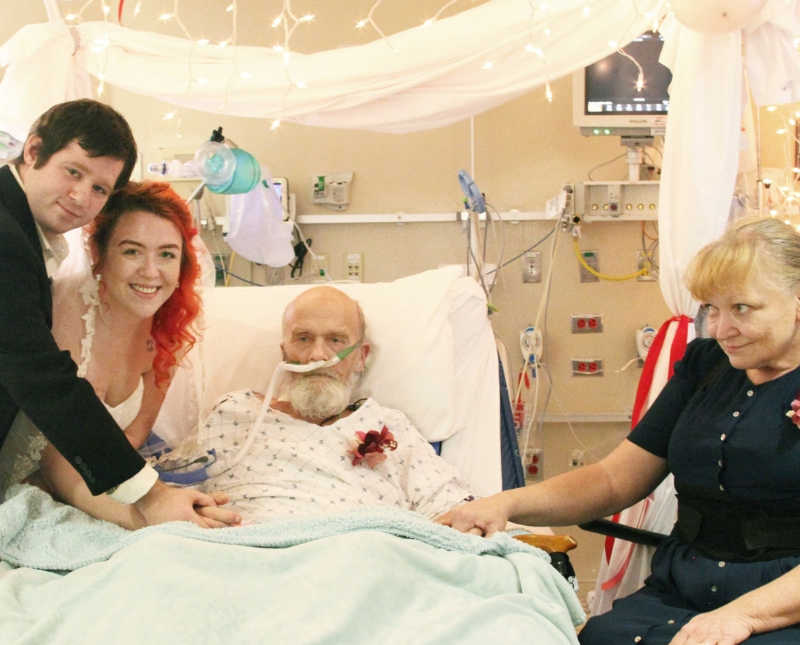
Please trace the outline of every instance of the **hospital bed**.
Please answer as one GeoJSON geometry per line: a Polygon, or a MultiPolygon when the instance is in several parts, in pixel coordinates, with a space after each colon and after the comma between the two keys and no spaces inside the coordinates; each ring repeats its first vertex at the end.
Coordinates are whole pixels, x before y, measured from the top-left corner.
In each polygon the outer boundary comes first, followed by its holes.
{"type": "MultiPolygon", "coordinates": [[[[0,512],[0,643],[21,643],[213,643],[483,643],[500,637],[515,643],[532,638],[544,645],[576,643],[575,628],[585,618],[571,585],[550,566],[548,555],[503,533],[488,539],[458,533],[403,511],[390,508],[208,531],[187,523],[173,523],[129,532],[57,503],[36,488],[24,485],[9,490],[0,512]]],[[[336,284],[362,304],[373,349],[359,392],[403,411],[430,441],[441,445],[441,456],[455,465],[479,496],[502,489],[500,371],[485,299],[478,285],[455,267],[446,267],[382,284],[336,284]]],[[[202,340],[193,348],[172,383],[154,430],[172,446],[189,436],[222,393],[243,388],[265,389],[279,356],[281,311],[306,285],[261,288],[236,287],[205,290],[202,340]]]]}

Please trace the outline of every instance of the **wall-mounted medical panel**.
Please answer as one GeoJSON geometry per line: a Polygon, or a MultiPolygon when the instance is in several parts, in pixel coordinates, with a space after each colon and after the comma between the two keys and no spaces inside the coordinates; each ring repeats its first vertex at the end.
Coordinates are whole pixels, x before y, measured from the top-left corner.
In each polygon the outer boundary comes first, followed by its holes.
{"type": "Polygon", "coordinates": [[[588,222],[593,221],[615,221],[656,220],[658,215],[658,203],[659,181],[624,182],[620,181],[592,181],[581,184],[582,190],[578,191],[582,201],[577,206],[583,214],[583,219],[588,222]]]}

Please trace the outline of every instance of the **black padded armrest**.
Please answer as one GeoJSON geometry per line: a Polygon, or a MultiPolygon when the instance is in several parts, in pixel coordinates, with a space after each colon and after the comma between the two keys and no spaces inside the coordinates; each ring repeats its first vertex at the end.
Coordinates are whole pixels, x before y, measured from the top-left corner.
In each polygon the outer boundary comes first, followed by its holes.
{"type": "Polygon", "coordinates": [[[580,524],[580,528],[589,531],[599,533],[606,535],[640,544],[655,546],[660,545],[668,536],[666,535],[632,527],[608,520],[603,519],[599,519],[580,524]]]}

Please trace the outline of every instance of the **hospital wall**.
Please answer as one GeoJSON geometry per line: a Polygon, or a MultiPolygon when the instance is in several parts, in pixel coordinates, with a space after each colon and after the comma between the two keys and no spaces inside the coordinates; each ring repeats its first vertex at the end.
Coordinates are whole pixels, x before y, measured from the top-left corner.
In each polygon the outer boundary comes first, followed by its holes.
{"type": "MultiPolygon", "coordinates": [[[[433,130],[397,135],[306,127],[285,122],[273,132],[263,120],[227,117],[180,109],[172,120],[162,118],[175,107],[108,86],[104,97],[130,119],[145,165],[173,153],[191,153],[220,124],[226,135],[269,167],[273,175],[287,177],[298,215],[336,214],[311,202],[311,176],[323,172],[354,171],[350,207],[342,214],[452,213],[452,222],[303,224],[303,235],[312,238],[314,252],[326,255],[333,279],[344,277],[346,253],[363,253],[363,281],[387,281],[445,264],[463,264],[466,260],[466,234],[455,214],[463,205],[456,172],[471,168],[474,147],[474,178],[496,211],[544,212],[546,201],[568,182],[580,186],[593,168],[624,153],[617,138],[582,137],[572,123],[569,78],[552,81],[553,101],[548,103],[541,88],[474,117],[474,140],[469,121],[433,130]]],[[[543,311],[544,359],[550,378],[540,371],[540,413],[546,400],[545,421],[531,443],[543,449],[543,475],[549,477],[566,470],[576,453],[585,463],[602,457],[624,436],[641,368],[636,362],[621,371],[636,354],[634,331],[647,323],[656,327],[670,315],[656,281],[615,281],[581,282],[571,239],[560,231],[540,245],[545,277],[553,265],[550,298],[544,299],[545,283],[523,283],[520,259],[501,269],[489,300],[496,310],[490,317],[497,336],[508,350],[512,381],[520,370],[519,333],[543,311]],[[603,332],[595,334],[571,334],[570,315],[599,314],[603,319],[603,332]],[[602,358],[605,368],[602,376],[578,377],[571,375],[572,358],[602,358]],[[550,262],[553,238],[557,242],[554,261],[550,262]]],[[[642,246],[643,222],[637,221],[586,223],[582,228],[581,249],[597,251],[600,271],[617,276],[636,269],[636,251],[642,246]]],[[[510,259],[544,237],[553,227],[553,221],[514,221],[512,217],[491,229],[486,258],[492,264],[510,259]]],[[[277,10],[277,3],[240,2],[240,44],[264,44],[264,33],[277,10]]],[[[309,260],[301,277],[292,279],[288,268],[273,270],[240,260],[233,262],[232,272],[260,284],[322,281],[309,260]]],[[[428,0],[415,3],[388,3],[383,20],[388,31],[417,25],[443,4],[428,0]]],[[[573,558],[585,593],[594,583],[602,538],[565,526],[583,545],[573,558]]],[[[350,32],[362,4],[352,19],[330,22],[340,29],[313,30],[313,45],[298,31],[297,46],[311,51],[357,40],[350,32]]],[[[8,7],[0,10],[0,43],[26,22],[45,21],[40,3],[16,3],[13,18],[8,7]]],[[[190,30],[210,37],[214,10],[183,16],[190,30]]],[[[623,159],[594,170],[593,179],[624,179],[627,173],[623,159]]],[[[231,254],[218,231],[203,233],[212,252],[231,254]]],[[[222,215],[223,202],[211,199],[203,207],[222,215]]],[[[324,23],[327,3],[311,3],[324,23]]],[[[658,227],[650,221],[644,234],[655,237],[658,227]]],[[[194,185],[176,182],[176,188],[186,194],[194,185]]],[[[164,31],[151,17],[153,31],[164,31]]]]}
{"type": "MultiPolygon", "coordinates": [[[[175,124],[160,119],[169,107],[115,90],[114,99],[132,121],[145,155],[158,160],[161,146],[192,147],[218,125],[234,140],[268,165],[273,174],[287,177],[300,215],[334,213],[311,203],[311,176],[319,172],[353,171],[352,202],[344,214],[453,213],[452,222],[393,224],[378,223],[301,225],[315,252],[326,256],[333,279],[344,277],[346,253],[362,252],[364,281],[386,281],[446,264],[463,264],[466,260],[466,234],[454,215],[463,203],[456,172],[470,168],[470,127],[466,122],[435,130],[399,135],[323,129],[284,124],[274,132],[263,122],[182,112],[183,144],[175,138],[175,124]]],[[[602,457],[625,435],[640,368],[636,362],[622,373],[620,369],[636,355],[634,331],[646,323],[657,326],[670,315],[656,282],[581,282],[571,239],[559,230],[549,299],[546,305],[544,358],[554,386],[545,414],[557,422],[546,422],[531,443],[543,449],[543,474],[546,478],[566,470],[576,449],[586,463],[602,457]],[[604,329],[600,334],[571,334],[570,314],[602,314],[604,329]],[[600,377],[572,377],[571,358],[602,358],[606,372],[600,377]],[[591,423],[581,420],[585,414],[609,420],[591,423]]],[[[545,202],[565,184],[585,181],[589,169],[624,152],[617,139],[583,138],[571,124],[571,88],[568,78],[553,82],[554,101],[549,104],[540,89],[474,118],[475,179],[497,211],[544,212],[545,202]]],[[[502,269],[490,297],[496,311],[491,317],[494,330],[509,352],[512,380],[520,368],[519,331],[536,320],[546,283],[523,283],[520,259],[502,269]]],[[[597,251],[602,272],[626,275],[636,268],[636,250],[641,247],[642,222],[605,222],[584,225],[579,246],[597,251]]],[[[502,259],[510,259],[545,236],[554,227],[551,221],[504,222],[489,238],[487,261],[496,262],[500,259],[497,237],[503,239],[502,259]]],[[[594,586],[603,537],[572,527],[557,527],[579,539],[581,546],[572,556],[584,594],[594,586]]],[[[288,268],[278,271],[237,261],[233,273],[262,284],[292,282],[288,268]]],[[[618,162],[593,173],[594,178],[623,179],[627,167],[618,162]]],[[[307,257],[301,282],[322,281],[307,257]]],[[[545,276],[550,267],[551,238],[540,245],[545,276]]],[[[205,235],[212,250],[229,252],[217,233],[205,235]]],[[[541,374],[540,411],[550,382],[541,374]]],[[[646,232],[654,236],[658,229],[650,222],[646,232]]]]}

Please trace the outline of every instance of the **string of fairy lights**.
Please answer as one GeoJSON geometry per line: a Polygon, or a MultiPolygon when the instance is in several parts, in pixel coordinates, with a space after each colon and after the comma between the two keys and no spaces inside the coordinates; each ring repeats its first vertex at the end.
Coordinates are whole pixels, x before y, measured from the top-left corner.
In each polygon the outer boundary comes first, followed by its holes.
{"type": "MultiPolygon", "coordinates": [[[[777,112],[780,123],[774,134],[784,142],[784,176],[762,181],[763,197],[759,206],[764,212],[790,220],[800,229],[800,134],[800,112],[789,106],[767,106],[767,113],[777,112]]],[[[294,10],[291,0],[281,0],[280,11],[271,21],[271,29],[278,34],[277,40],[269,46],[282,57],[286,76],[286,92],[305,89],[307,80],[294,78],[292,74],[293,38],[298,30],[315,22],[317,16],[311,12],[300,13],[294,10]]],[[[174,23],[185,38],[192,41],[197,48],[214,47],[223,48],[237,45],[238,0],[220,2],[230,19],[230,31],[228,36],[214,42],[203,36],[197,38],[191,34],[181,16],[181,0],[171,0],[171,6],[156,17],[160,23],[174,23]]],[[[547,49],[552,33],[548,23],[555,11],[552,3],[529,0],[529,35],[523,49],[543,65],[547,63],[547,49]]],[[[143,1],[137,0],[132,7],[123,0],[84,0],[76,10],[66,13],[64,17],[69,24],[79,24],[94,5],[98,5],[104,21],[111,22],[115,18],[123,25],[130,26],[141,18],[143,1]]],[[[365,14],[354,22],[354,29],[360,31],[371,29],[393,51],[397,51],[390,34],[383,27],[378,16],[380,8],[388,0],[374,0],[365,14]]],[[[608,40],[610,49],[629,59],[637,68],[636,89],[641,91],[646,83],[644,72],[638,61],[615,40],[608,40]]],[[[419,28],[429,27],[449,11],[467,0],[445,0],[435,12],[420,23],[419,28]]],[[[645,14],[653,32],[658,32],[669,10],[668,4],[661,12],[651,11],[645,14]]],[[[163,120],[176,120],[176,136],[181,137],[181,111],[175,107],[162,115],[163,120]]],[[[553,103],[554,95],[550,79],[546,79],[543,88],[545,101],[553,103]]],[[[108,48],[110,40],[101,38],[90,45],[98,53],[108,48]]],[[[98,75],[96,91],[102,97],[105,85],[105,74],[102,70],[98,75]]],[[[480,65],[482,70],[488,72],[495,67],[497,61],[483,60],[480,65]]],[[[587,3],[579,13],[587,20],[592,17],[592,6],[587,3]]],[[[253,77],[253,72],[240,69],[237,74],[243,81],[253,77]]],[[[209,81],[193,74],[189,83],[203,85],[209,81]]],[[[280,127],[281,118],[273,118],[269,129],[274,130],[280,127]]],[[[72,4],[71,0],[61,0],[65,3],[72,4]]],[[[800,47],[800,38],[794,45],[800,47]]],[[[162,5],[170,5],[162,0],[162,5]]]]}
{"type": "MultiPolygon", "coordinates": [[[[769,178],[759,178],[762,190],[757,207],[763,212],[783,218],[800,228],[800,112],[796,106],[772,106],[764,108],[768,114],[774,113],[768,127],[773,127],[776,120],[780,126],[767,133],[772,139],[783,143],[780,171],[769,178]]],[[[280,12],[271,20],[271,27],[278,36],[271,48],[282,56],[286,78],[286,93],[307,88],[307,80],[294,78],[292,72],[293,38],[298,30],[314,22],[317,16],[311,12],[301,13],[294,10],[291,0],[280,0],[280,12]]],[[[91,10],[95,20],[97,7],[106,23],[118,22],[127,27],[142,19],[143,1],[107,0],[61,0],[61,5],[76,7],[64,14],[64,21],[73,25],[84,21],[91,10]]],[[[204,36],[196,37],[191,34],[181,16],[181,0],[160,0],[162,10],[157,16],[157,21],[164,24],[174,24],[183,36],[197,48],[236,46],[240,3],[236,0],[220,0],[230,20],[230,31],[226,37],[213,41],[204,36]]],[[[528,0],[530,30],[523,49],[543,65],[547,63],[547,50],[552,34],[549,24],[559,5],[553,3],[528,0]]],[[[369,28],[393,51],[397,52],[391,36],[381,24],[378,13],[385,0],[373,0],[366,13],[355,21],[354,30],[361,31],[369,28]]],[[[646,84],[644,72],[638,61],[615,40],[608,40],[609,48],[630,60],[637,68],[636,89],[641,91],[646,84]]],[[[435,12],[420,23],[417,28],[430,27],[451,9],[468,0],[445,0],[435,12]]],[[[652,31],[658,32],[670,9],[667,2],[660,11],[649,11],[645,15],[652,31]]],[[[177,108],[172,108],[162,115],[163,120],[174,120],[176,124],[176,137],[181,138],[181,111],[177,108]]],[[[99,37],[89,45],[95,53],[109,51],[110,37],[99,37]]],[[[105,63],[97,76],[96,95],[102,96],[105,90],[105,63]]],[[[189,60],[189,84],[205,85],[209,80],[194,73],[189,60]]],[[[543,86],[545,100],[552,104],[554,97],[550,79],[545,79],[543,86]]],[[[254,77],[251,71],[234,69],[231,74],[244,81],[254,77]]],[[[485,60],[480,63],[481,70],[488,72],[496,66],[496,60],[485,60]]],[[[585,19],[591,19],[593,7],[587,3],[579,13],[585,19]]],[[[281,118],[273,118],[269,127],[273,131],[280,127],[281,118]]],[[[795,48],[800,48],[800,38],[794,40],[795,48]]],[[[155,5],[159,0],[150,0],[155,5]]]]}
{"type": "Polygon", "coordinates": [[[771,177],[762,178],[763,196],[762,210],[775,217],[780,217],[800,230],[800,139],[798,135],[800,131],[800,112],[797,105],[788,104],[783,106],[771,105],[764,108],[766,115],[762,120],[768,124],[766,127],[775,127],[774,134],[781,147],[778,174],[771,177]]]}
{"type": "MultiPolygon", "coordinates": [[[[300,14],[293,10],[292,0],[281,0],[281,9],[271,22],[272,29],[279,32],[279,40],[270,46],[282,56],[287,79],[286,92],[305,89],[307,85],[306,80],[293,78],[291,71],[292,39],[297,29],[315,21],[316,15],[310,12],[300,14]]],[[[551,35],[548,18],[555,13],[552,3],[528,0],[530,30],[528,42],[524,44],[524,50],[533,55],[543,64],[547,62],[546,48],[551,35]]],[[[200,47],[214,46],[221,48],[237,45],[237,22],[239,1],[235,0],[226,3],[225,10],[231,17],[231,32],[229,37],[213,42],[204,37],[196,38],[190,33],[181,17],[181,0],[172,0],[172,9],[159,13],[157,20],[162,23],[174,23],[185,37],[200,47]]],[[[116,15],[119,23],[127,25],[138,18],[142,12],[142,0],[137,0],[131,13],[124,0],[111,3],[107,0],[85,0],[77,11],[66,13],[65,20],[74,25],[82,21],[90,7],[99,4],[103,19],[109,22],[112,12],[112,4],[116,4],[116,15]]],[[[355,22],[354,27],[358,31],[370,27],[391,50],[397,51],[391,38],[380,24],[377,12],[385,0],[374,0],[366,14],[355,22]]],[[[447,11],[465,0],[447,0],[417,27],[427,28],[441,18],[447,11]]],[[[609,46],[631,60],[638,68],[637,88],[641,90],[645,83],[642,69],[638,62],[615,41],[609,40],[609,46]]],[[[645,16],[651,22],[653,31],[657,31],[667,13],[650,11],[645,16]]],[[[544,96],[546,101],[553,102],[554,96],[550,78],[544,81],[544,96]]],[[[91,45],[95,51],[101,51],[109,46],[110,39],[99,39],[91,45]]],[[[102,96],[105,83],[105,74],[102,70],[98,75],[97,93],[102,96]]],[[[495,67],[495,60],[486,60],[481,63],[481,70],[488,71],[495,67]]],[[[592,16],[592,7],[587,3],[580,12],[585,20],[592,16]]],[[[166,120],[178,118],[179,112],[171,109],[162,116],[166,120]]],[[[242,70],[237,73],[241,79],[246,80],[253,77],[253,72],[242,70]]],[[[203,85],[208,79],[193,76],[189,83],[203,85]]],[[[271,131],[277,129],[282,121],[276,117],[270,124],[271,131]]]]}

